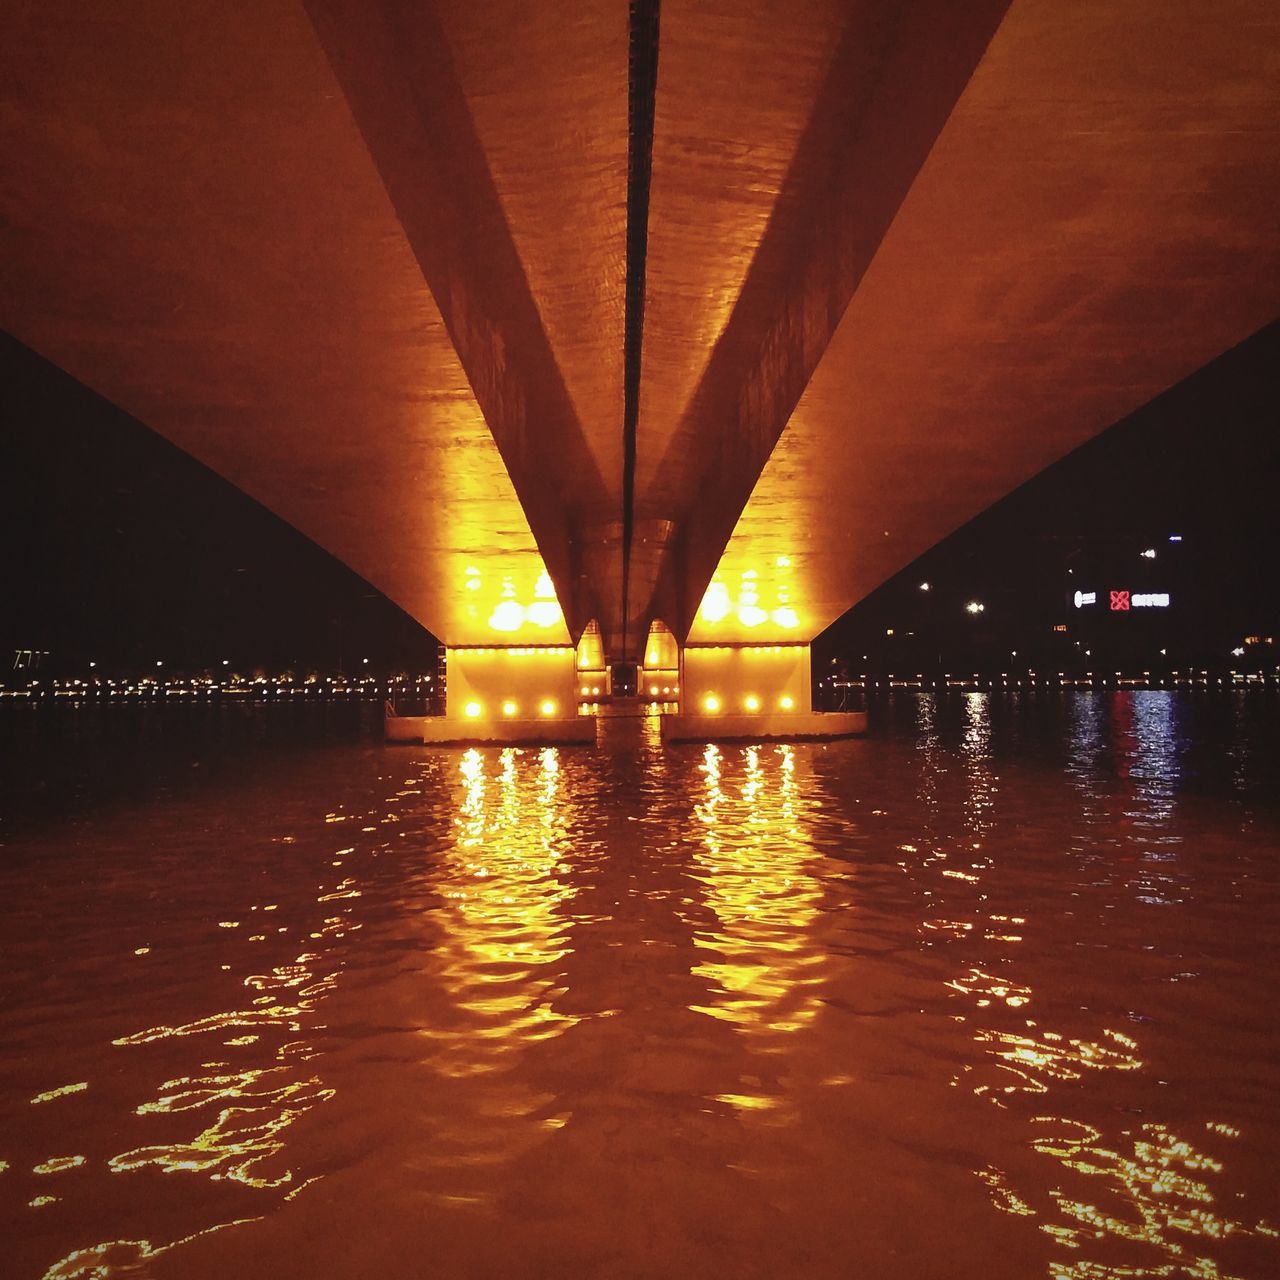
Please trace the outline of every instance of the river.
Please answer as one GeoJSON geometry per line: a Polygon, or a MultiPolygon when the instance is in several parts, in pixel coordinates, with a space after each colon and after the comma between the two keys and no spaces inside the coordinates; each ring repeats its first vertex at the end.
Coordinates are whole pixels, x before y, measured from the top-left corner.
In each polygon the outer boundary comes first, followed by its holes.
{"type": "Polygon", "coordinates": [[[608,722],[596,750],[391,748],[378,741],[367,708],[67,708],[4,712],[6,771],[0,857],[0,1270],[9,1277],[759,1277],[1260,1278],[1280,1275],[1280,788],[1280,730],[1272,693],[1105,692],[901,694],[874,704],[867,739],[828,743],[661,747],[654,721],[608,722]]]}

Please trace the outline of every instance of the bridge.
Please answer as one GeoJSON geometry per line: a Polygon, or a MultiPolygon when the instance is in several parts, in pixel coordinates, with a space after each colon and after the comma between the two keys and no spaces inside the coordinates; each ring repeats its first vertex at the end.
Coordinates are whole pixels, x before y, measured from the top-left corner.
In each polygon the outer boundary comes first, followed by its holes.
{"type": "Polygon", "coordinates": [[[224,476],[360,573],[448,646],[450,733],[573,735],[577,716],[624,669],[700,733],[708,716],[745,731],[811,729],[808,642],[848,607],[1001,496],[1275,318],[1280,308],[1280,11],[1268,0],[910,0],[569,0],[226,0],[213,4],[10,1],[3,52],[3,328],[224,476]]]}

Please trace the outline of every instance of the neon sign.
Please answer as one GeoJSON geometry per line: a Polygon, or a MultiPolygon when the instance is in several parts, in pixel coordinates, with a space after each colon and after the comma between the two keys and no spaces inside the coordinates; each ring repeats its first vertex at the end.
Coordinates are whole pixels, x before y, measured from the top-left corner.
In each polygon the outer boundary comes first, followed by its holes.
{"type": "Polygon", "coordinates": [[[1085,592],[1078,589],[1074,594],[1074,603],[1076,608],[1080,608],[1086,605],[1091,605],[1096,603],[1097,597],[1097,593],[1094,591],[1085,592]]]}
{"type": "Polygon", "coordinates": [[[1127,590],[1110,590],[1109,595],[1111,612],[1123,612],[1138,608],[1167,608],[1170,604],[1170,595],[1166,593],[1134,593],[1127,590]]]}

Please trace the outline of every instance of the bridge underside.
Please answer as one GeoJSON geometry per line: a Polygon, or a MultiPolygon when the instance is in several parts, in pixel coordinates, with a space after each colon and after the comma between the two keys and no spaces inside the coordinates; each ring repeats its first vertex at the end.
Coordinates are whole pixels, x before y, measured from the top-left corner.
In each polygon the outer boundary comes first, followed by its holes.
{"type": "Polygon", "coordinates": [[[1156,0],[922,0],[909,6],[887,0],[644,0],[535,5],[508,0],[231,0],[215,5],[11,2],[5,51],[2,327],[222,474],[351,566],[452,647],[571,646],[594,619],[607,660],[640,662],[653,619],[692,645],[803,645],[853,603],[1003,494],[1273,319],[1280,310],[1280,14],[1268,0],[1225,0],[1214,6],[1156,0]]]}

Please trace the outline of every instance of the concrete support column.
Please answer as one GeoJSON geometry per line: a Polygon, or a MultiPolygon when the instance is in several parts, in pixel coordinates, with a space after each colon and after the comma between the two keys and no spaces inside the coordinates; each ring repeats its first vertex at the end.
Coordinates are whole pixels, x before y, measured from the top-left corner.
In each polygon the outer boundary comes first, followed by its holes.
{"type": "Polygon", "coordinates": [[[444,717],[388,717],[386,723],[389,740],[438,742],[539,743],[595,742],[594,719],[577,715],[577,683],[574,647],[567,646],[511,646],[449,647],[446,652],[446,711],[444,717]]]}
{"type": "Polygon", "coordinates": [[[664,741],[835,737],[864,733],[866,728],[866,713],[817,713],[812,710],[810,646],[806,643],[687,645],[683,655],[679,714],[663,716],[662,727],[664,741]]]}

